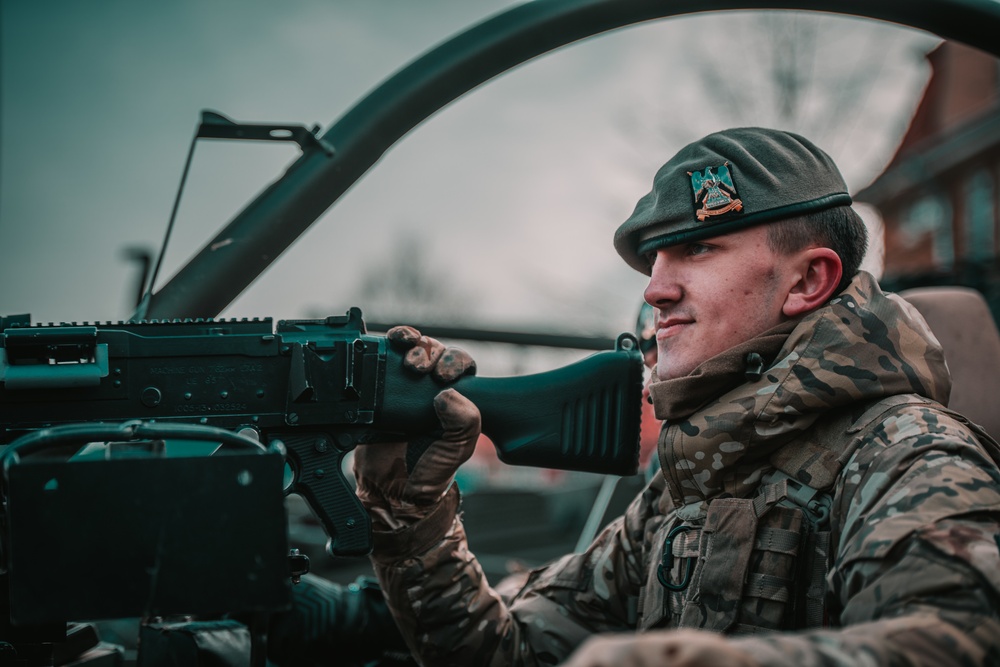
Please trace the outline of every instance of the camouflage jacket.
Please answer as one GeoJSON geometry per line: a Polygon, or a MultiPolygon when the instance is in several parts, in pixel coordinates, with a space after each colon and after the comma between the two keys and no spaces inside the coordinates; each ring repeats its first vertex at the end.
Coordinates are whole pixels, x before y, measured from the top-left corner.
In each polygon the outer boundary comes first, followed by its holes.
{"type": "Polygon", "coordinates": [[[658,451],[663,472],[581,554],[571,554],[532,572],[524,586],[508,599],[492,591],[467,547],[454,488],[430,517],[403,532],[377,534],[373,561],[390,606],[413,652],[427,665],[552,665],[561,662],[592,633],[663,630],[683,626],[717,630],[763,665],[800,666],[878,664],[978,665],[1000,663],[1000,453],[995,443],[944,408],[951,385],[940,347],[918,314],[898,297],[883,295],[871,277],[862,273],[847,290],[825,307],[706,362],[689,377],[651,385],[656,414],[665,420],[658,451]],[[793,549],[779,546],[782,535],[811,535],[801,510],[759,502],[776,471],[827,493],[831,500],[828,524],[829,563],[820,574],[819,598],[825,597],[825,627],[806,629],[789,597],[802,597],[802,567],[787,564],[793,549]],[[774,586],[782,569],[796,579],[790,587],[774,586]],[[672,535],[671,558],[665,558],[665,536],[672,535]],[[683,538],[701,532],[700,546],[683,538]],[[705,535],[716,541],[706,551],[705,535]],[[664,582],[682,590],[666,591],[664,582]]]}

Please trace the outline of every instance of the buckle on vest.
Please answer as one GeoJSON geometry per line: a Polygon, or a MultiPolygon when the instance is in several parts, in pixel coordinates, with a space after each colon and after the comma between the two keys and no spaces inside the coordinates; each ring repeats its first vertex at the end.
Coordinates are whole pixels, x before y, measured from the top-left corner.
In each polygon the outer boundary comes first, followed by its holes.
{"type": "Polygon", "coordinates": [[[687,588],[691,581],[695,562],[694,558],[687,558],[685,569],[681,582],[676,584],[668,580],[673,567],[674,557],[672,553],[672,545],[674,537],[678,534],[692,530],[691,526],[678,525],[670,530],[664,542],[661,562],[657,570],[657,578],[661,585],[672,591],[681,591],[687,588]]]}

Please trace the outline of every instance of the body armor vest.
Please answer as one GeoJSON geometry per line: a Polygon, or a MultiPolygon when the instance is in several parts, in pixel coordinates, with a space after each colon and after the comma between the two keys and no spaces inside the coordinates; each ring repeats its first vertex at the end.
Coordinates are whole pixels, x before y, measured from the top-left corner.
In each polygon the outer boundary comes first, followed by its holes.
{"type": "MultiPolygon", "coordinates": [[[[728,634],[744,634],[827,626],[826,583],[830,555],[836,548],[831,531],[830,512],[837,478],[855,451],[891,413],[913,405],[939,404],[914,394],[890,397],[858,409],[835,412],[770,457],[770,466],[751,498],[715,497],[692,517],[683,508],[668,515],[651,542],[663,548],[659,554],[649,554],[646,582],[637,601],[638,629],[692,627],[728,634]]],[[[987,436],[972,425],[979,439],[987,436]]]]}

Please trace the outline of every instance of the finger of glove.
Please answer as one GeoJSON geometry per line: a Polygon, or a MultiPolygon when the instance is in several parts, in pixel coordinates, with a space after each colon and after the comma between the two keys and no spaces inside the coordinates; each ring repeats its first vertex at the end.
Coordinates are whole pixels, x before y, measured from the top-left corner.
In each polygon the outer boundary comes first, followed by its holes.
{"type": "Polygon", "coordinates": [[[412,348],[404,354],[404,366],[420,374],[427,374],[432,371],[444,352],[445,346],[437,339],[421,336],[412,348]]]}
{"type": "Polygon", "coordinates": [[[472,456],[481,431],[481,417],[479,409],[468,399],[453,389],[446,389],[435,396],[434,407],[444,430],[442,436],[431,444],[417,462],[409,476],[407,496],[413,502],[419,504],[429,504],[437,501],[447,491],[459,467],[472,456]]]}
{"type": "Polygon", "coordinates": [[[450,347],[445,349],[434,367],[433,375],[438,379],[444,382],[449,383],[465,375],[476,375],[476,363],[469,353],[459,348],[450,347]]]}
{"type": "Polygon", "coordinates": [[[387,332],[387,337],[389,342],[400,348],[408,349],[418,342],[421,337],[420,331],[410,326],[401,325],[390,328],[387,332]]]}

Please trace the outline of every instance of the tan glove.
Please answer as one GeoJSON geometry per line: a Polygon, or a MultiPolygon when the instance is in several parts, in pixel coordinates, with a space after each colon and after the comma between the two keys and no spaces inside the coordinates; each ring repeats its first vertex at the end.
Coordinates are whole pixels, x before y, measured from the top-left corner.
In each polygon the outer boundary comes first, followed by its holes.
{"type": "Polygon", "coordinates": [[[562,667],[759,667],[757,661],[734,646],[722,636],[715,633],[698,630],[684,629],[669,631],[656,631],[635,635],[597,635],[588,640],[577,649],[562,667]]]}
{"type": "MultiPolygon", "coordinates": [[[[412,525],[429,515],[451,486],[459,466],[471,457],[480,433],[480,412],[473,403],[453,389],[445,389],[434,398],[434,407],[443,429],[441,433],[407,442],[379,443],[359,447],[355,450],[354,469],[357,486],[356,493],[371,516],[374,530],[387,531],[398,530],[412,525]]],[[[391,345],[410,350],[404,354],[404,366],[416,372],[431,375],[446,382],[475,373],[475,363],[467,353],[457,348],[447,348],[435,339],[424,336],[411,327],[395,327],[386,333],[391,345]]]]}

